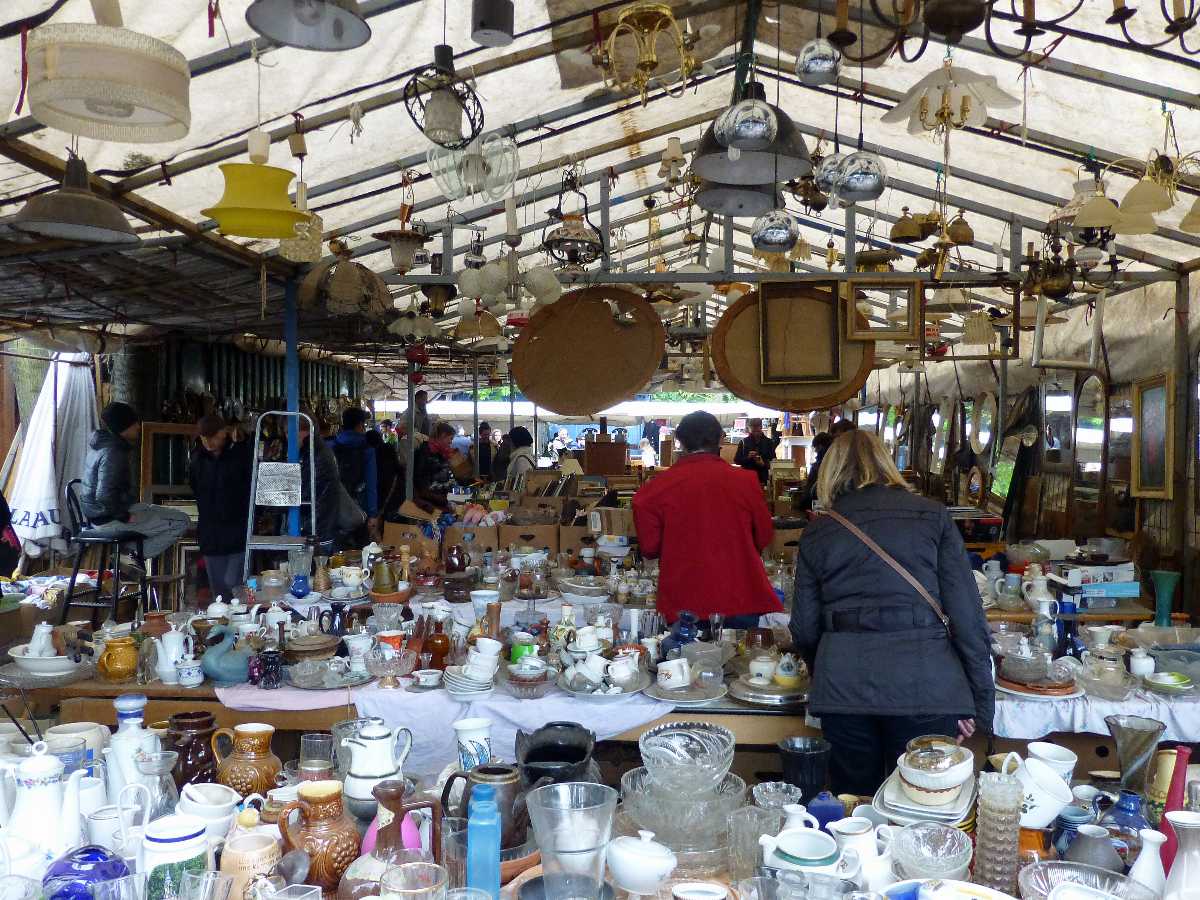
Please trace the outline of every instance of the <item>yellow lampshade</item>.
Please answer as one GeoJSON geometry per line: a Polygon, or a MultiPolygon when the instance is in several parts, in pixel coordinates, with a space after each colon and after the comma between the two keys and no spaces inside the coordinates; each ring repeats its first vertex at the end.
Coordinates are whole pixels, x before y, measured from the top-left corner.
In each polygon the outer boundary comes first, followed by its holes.
{"type": "Polygon", "coordinates": [[[1179,226],[1181,230],[1191,233],[1200,233],[1200,198],[1198,198],[1181,221],[1179,226]]]}
{"type": "Polygon", "coordinates": [[[1115,234],[1122,235],[1134,235],[1151,234],[1156,230],[1157,225],[1151,213],[1129,213],[1121,212],[1113,229],[1115,234]]]}
{"type": "Polygon", "coordinates": [[[1125,196],[1121,203],[1121,211],[1126,214],[1150,214],[1169,210],[1173,204],[1170,193],[1164,187],[1148,177],[1143,177],[1125,196]]]}
{"type": "Polygon", "coordinates": [[[222,197],[216,206],[202,210],[202,214],[217,220],[219,229],[223,234],[254,238],[292,239],[297,236],[296,226],[307,221],[309,213],[299,211],[293,207],[288,197],[288,187],[294,176],[290,170],[266,165],[239,163],[227,163],[220,166],[225,179],[225,189],[222,197]]]}
{"type": "Polygon", "coordinates": [[[1071,225],[1076,229],[1113,227],[1119,216],[1119,210],[1112,201],[1102,194],[1097,194],[1085,203],[1076,214],[1071,225]]]}

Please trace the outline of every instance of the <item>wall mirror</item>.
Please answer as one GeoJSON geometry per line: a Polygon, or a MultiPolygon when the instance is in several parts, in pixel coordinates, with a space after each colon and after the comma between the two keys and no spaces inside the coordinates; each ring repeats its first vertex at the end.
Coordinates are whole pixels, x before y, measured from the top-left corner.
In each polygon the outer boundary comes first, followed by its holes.
{"type": "Polygon", "coordinates": [[[889,454],[894,457],[896,442],[895,437],[897,414],[897,407],[893,405],[885,405],[882,410],[880,418],[880,437],[889,454]]]}
{"type": "Polygon", "coordinates": [[[962,400],[961,404],[962,426],[962,432],[963,440],[958,449],[965,447],[971,447],[973,452],[973,446],[971,440],[974,428],[974,411],[976,405],[974,399],[967,398],[962,400]]]}
{"type": "Polygon", "coordinates": [[[912,445],[914,422],[914,408],[910,406],[900,414],[896,428],[896,437],[895,458],[897,466],[902,471],[911,467],[912,457],[912,445]]]}
{"type": "Polygon", "coordinates": [[[1021,446],[1021,439],[1019,435],[1012,435],[1003,441],[1000,451],[993,468],[991,483],[987,495],[987,510],[996,515],[1003,515],[1009,493],[1013,488],[1013,479],[1021,446]]]}
{"type": "Polygon", "coordinates": [[[970,440],[973,451],[980,457],[984,457],[987,453],[992,442],[993,434],[997,427],[997,405],[996,396],[990,392],[986,392],[977,398],[973,403],[972,424],[970,431],[970,440]]]}
{"type": "Polygon", "coordinates": [[[1131,388],[1127,386],[1113,393],[1108,402],[1105,455],[1106,455],[1104,516],[1107,529],[1123,533],[1134,532],[1136,523],[1136,501],[1131,497],[1130,484],[1132,469],[1132,461],[1134,414],[1131,388]]]}
{"type": "Polygon", "coordinates": [[[1042,470],[1046,472],[1070,473],[1074,454],[1074,380],[1072,375],[1052,381],[1044,381],[1041,386],[1042,434],[1042,470]]]}
{"type": "Polygon", "coordinates": [[[934,413],[932,421],[933,427],[933,440],[929,471],[936,475],[942,475],[945,471],[950,441],[950,436],[955,418],[953,414],[954,406],[949,399],[943,399],[934,413]]]}
{"type": "Polygon", "coordinates": [[[1104,527],[1102,511],[1106,470],[1105,448],[1107,415],[1107,387],[1103,378],[1096,373],[1079,376],[1075,408],[1074,445],[1074,460],[1072,482],[1073,521],[1072,530],[1075,536],[1102,536],[1104,527]]]}
{"type": "Polygon", "coordinates": [[[984,477],[983,472],[979,466],[973,466],[965,479],[966,504],[978,507],[983,505],[984,497],[984,477]]]}
{"type": "Polygon", "coordinates": [[[857,410],[854,417],[858,428],[874,434],[879,432],[879,428],[880,408],[876,405],[870,405],[857,410]]]}

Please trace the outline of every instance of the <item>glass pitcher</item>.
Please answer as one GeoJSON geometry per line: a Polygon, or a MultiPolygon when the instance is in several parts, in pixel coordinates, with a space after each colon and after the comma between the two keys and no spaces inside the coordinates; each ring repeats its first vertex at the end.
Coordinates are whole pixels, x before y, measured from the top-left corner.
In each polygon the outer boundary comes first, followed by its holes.
{"type": "Polygon", "coordinates": [[[288,571],[291,579],[289,591],[295,598],[302,598],[310,592],[310,584],[309,579],[311,571],[313,555],[313,547],[309,546],[304,548],[296,548],[288,550],[288,571]]]}

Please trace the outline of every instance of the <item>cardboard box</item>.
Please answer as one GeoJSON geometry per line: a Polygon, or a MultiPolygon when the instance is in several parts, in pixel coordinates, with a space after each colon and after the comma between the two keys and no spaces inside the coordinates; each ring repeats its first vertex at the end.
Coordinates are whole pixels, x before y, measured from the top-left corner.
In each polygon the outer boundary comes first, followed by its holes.
{"type": "Polygon", "coordinates": [[[564,525],[559,527],[559,552],[573,552],[577,554],[584,547],[596,547],[597,536],[592,533],[588,526],[568,526],[564,525]]]}
{"type": "Polygon", "coordinates": [[[592,533],[598,535],[615,535],[632,537],[636,535],[632,510],[627,508],[600,507],[593,509],[589,515],[589,528],[592,533]]]}
{"type": "Polygon", "coordinates": [[[561,476],[558,470],[546,469],[527,472],[525,476],[524,487],[526,494],[535,493],[546,486],[557,482],[561,476]]]}
{"type": "Polygon", "coordinates": [[[383,528],[383,545],[398,548],[403,545],[408,545],[412,554],[419,556],[429,554],[435,557],[440,557],[440,546],[438,542],[430,538],[424,537],[418,525],[385,522],[383,528]]]}
{"type": "Polygon", "coordinates": [[[779,498],[773,501],[773,516],[790,516],[795,514],[791,499],[789,498],[779,498]]]}
{"type": "Polygon", "coordinates": [[[770,551],[773,556],[783,555],[789,560],[793,560],[796,554],[799,541],[803,533],[803,529],[777,529],[770,545],[770,551]]]}
{"type": "Polygon", "coordinates": [[[499,544],[498,526],[472,526],[454,525],[449,527],[444,531],[442,540],[443,558],[448,550],[456,544],[462,544],[471,556],[473,563],[482,564],[482,557],[484,553],[493,552],[498,548],[499,544]]]}
{"type": "Polygon", "coordinates": [[[559,553],[559,525],[534,525],[520,526],[508,524],[499,525],[498,535],[500,547],[506,548],[511,545],[522,546],[530,546],[538,550],[546,548],[553,554],[559,553]]]}
{"type": "Polygon", "coordinates": [[[564,508],[572,498],[558,496],[554,497],[541,497],[525,495],[518,499],[517,503],[519,507],[536,510],[541,509],[552,509],[556,515],[561,517],[564,508]]]}

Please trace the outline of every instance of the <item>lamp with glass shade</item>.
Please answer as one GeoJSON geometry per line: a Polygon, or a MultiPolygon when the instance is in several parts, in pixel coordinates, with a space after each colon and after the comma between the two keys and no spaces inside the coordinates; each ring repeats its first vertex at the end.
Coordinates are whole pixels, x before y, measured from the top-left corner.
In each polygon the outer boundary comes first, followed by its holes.
{"type": "Polygon", "coordinates": [[[1169,210],[1173,204],[1170,191],[1161,184],[1152,178],[1149,171],[1129,191],[1121,201],[1121,209],[1124,214],[1152,214],[1169,210]]]}
{"type": "Polygon", "coordinates": [[[467,147],[482,132],[484,121],[482,106],[474,89],[455,72],[453,49],[447,45],[439,45],[434,48],[434,64],[418,71],[404,86],[403,95],[405,106],[414,123],[433,142],[449,149],[461,149],[467,147]]]}

